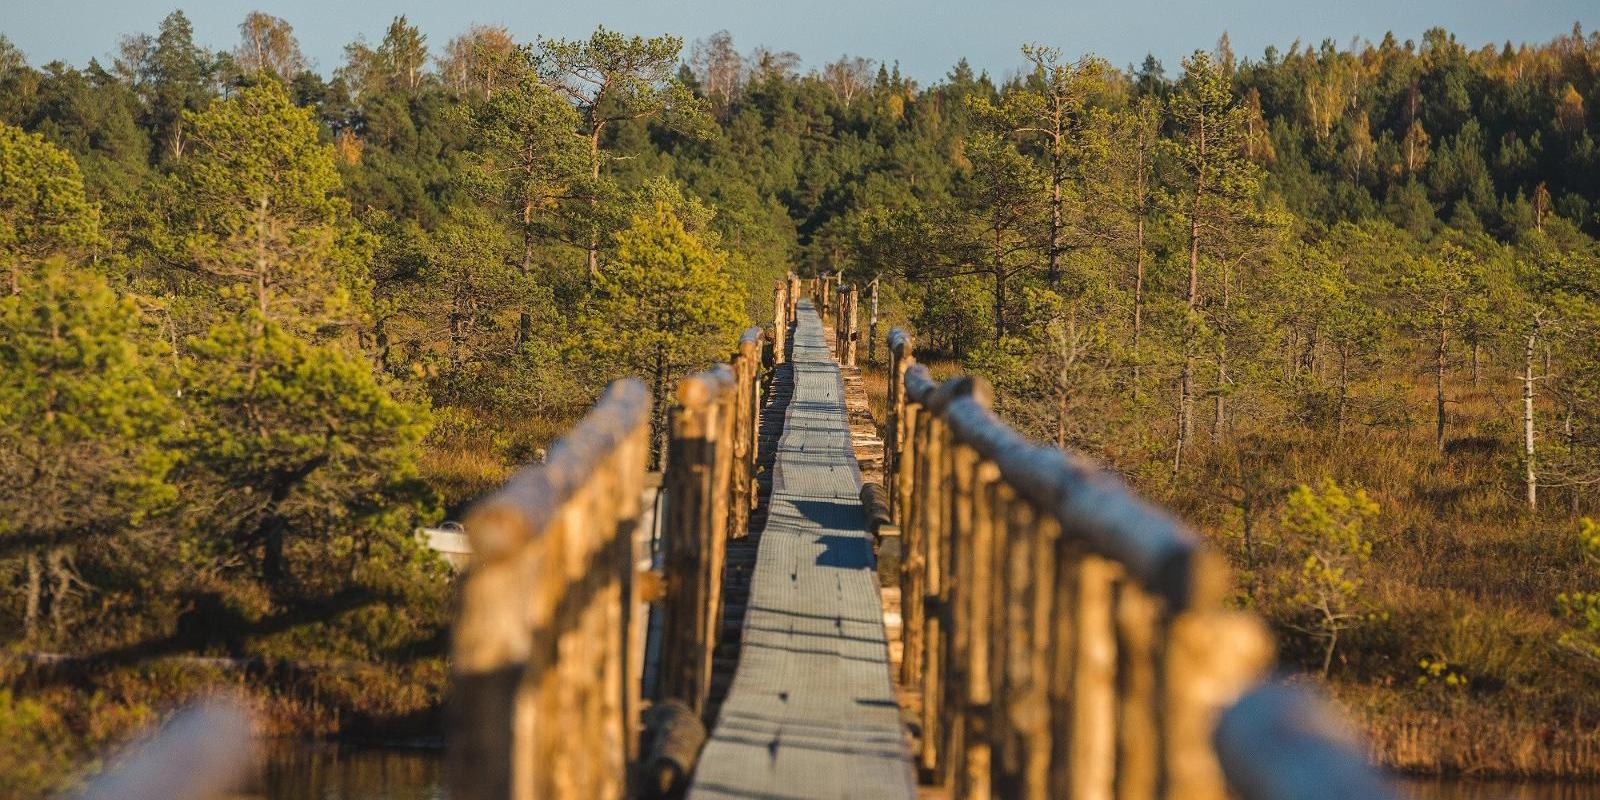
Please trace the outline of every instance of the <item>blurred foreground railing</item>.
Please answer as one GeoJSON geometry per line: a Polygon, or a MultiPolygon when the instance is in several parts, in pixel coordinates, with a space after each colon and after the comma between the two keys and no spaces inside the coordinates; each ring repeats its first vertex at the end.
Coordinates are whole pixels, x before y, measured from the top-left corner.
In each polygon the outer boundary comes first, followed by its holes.
{"type": "Polygon", "coordinates": [[[448,725],[448,781],[453,798],[618,797],[626,791],[629,764],[636,759],[640,697],[638,683],[642,654],[629,647],[639,584],[634,578],[631,544],[638,521],[648,453],[649,394],[642,382],[630,379],[612,384],[586,417],[549,451],[546,462],[521,469],[499,491],[478,502],[463,523],[474,553],[460,584],[451,647],[452,689],[448,725]]]}
{"type": "Polygon", "coordinates": [[[991,393],[984,380],[964,377],[937,382],[914,360],[909,335],[891,332],[886,473],[893,519],[902,527],[904,644],[901,683],[920,700],[920,766],[925,782],[947,786],[956,797],[1225,798],[1231,788],[1244,798],[1385,797],[1388,790],[1355,747],[1328,733],[1335,720],[1306,695],[1276,686],[1248,693],[1268,676],[1273,657],[1271,638],[1255,615],[1225,609],[1226,569],[1189,529],[1096,467],[1061,450],[1028,442],[990,411],[991,393]]]}
{"type": "Polygon", "coordinates": [[[609,798],[670,790],[687,775],[704,734],[703,719],[721,604],[722,569],[727,538],[743,535],[758,488],[753,475],[765,339],[759,327],[745,332],[731,361],[680,381],[669,419],[662,532],[654,568],[637,573],[633,543],[640,537],[641,493],[647,479],[649,400],[644,384],[632,379],[614,383],[582,421],[551,449],[546,462],[524,468],[470,511],[464,525],[474,553],[460,585],[452,642],[452,690],[448,727],[448,781],[453,798],[609,798]],[[655,651],[652,685],[644,685],[646,651],[655,651]],[[641,634],[649,616],[658,616],[652,638],[641,634]]]}

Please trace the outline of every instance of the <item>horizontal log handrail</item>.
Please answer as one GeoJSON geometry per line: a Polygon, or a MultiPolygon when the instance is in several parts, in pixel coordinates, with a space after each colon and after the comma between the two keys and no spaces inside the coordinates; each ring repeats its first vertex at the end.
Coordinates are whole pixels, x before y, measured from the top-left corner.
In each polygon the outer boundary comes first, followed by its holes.
{"type": "MultiPolygon", "coordinates": [[[[925,782],[946,785],[956,797],[1126,797],[1225,798],[1232,777],[1249,800],[1295,796],[1273,793],[1294,784],[1293,763],[1261,764],[1261,753],[1349,753],[1305,726],[1286,725],[1276,707],[1284,695],[1258,689],[1222,730],[1218,716],[1266,678],[1273,659],[1273,643],[1258,617],[1225,608],[1227,570],[1192,530],[1085,459],[1025,439],[991,411],[992,391],[982,378],[959,377],[937,382],[913,356],[912,337],[896,329],[889,334],[888,504],[903,537],[901,580],[904,649],[900,683],[921,699],[920,765],[925,782]],[[1292,729],[1299,735],[1276,750],[1261,738],[1292,729]]],[[[1362,770],[1365,777],[1339,785],[1371,787],[1370,797],[1387,797],[1388,788],[1359,757],[1327,756],[1316,763],[1362,770]]]]}

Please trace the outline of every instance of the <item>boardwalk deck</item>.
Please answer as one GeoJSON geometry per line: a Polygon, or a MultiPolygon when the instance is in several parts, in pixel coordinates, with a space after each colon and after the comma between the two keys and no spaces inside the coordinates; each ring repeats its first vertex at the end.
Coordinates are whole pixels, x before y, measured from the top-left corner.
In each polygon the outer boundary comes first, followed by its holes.
{"type": "Polygon", "coordinates": [[[794,389],[776,459],[768,521],[760,539],[735,677],[699,763],[690,794],[697,798],[915,798],[915,780],[890,674],[877,578],[859,499],[860,478],[850,442],[839,370],[828,355],[822,325],[809,303],[800,303],[792,356],[794,389]]]}

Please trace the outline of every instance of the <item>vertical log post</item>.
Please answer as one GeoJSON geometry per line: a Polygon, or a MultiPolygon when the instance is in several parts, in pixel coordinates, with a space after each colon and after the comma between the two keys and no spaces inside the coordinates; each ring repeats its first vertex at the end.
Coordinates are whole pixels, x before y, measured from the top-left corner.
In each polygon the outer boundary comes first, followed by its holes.
{"type": "Polygon", "coordinates": [[[857,365],[857,355],[859,338],[858,313],[858,300],[859,290],[857,286],[852,285],[849,290],[844,302],[841,315],[844,321],[843,329],[844,333],[844,339],[842,343],[841,358],[842,364],[846,367],[854,369],[857,365]]]}
{"type": "Polygon", "coordinates": [[[1113,585],[1119,570],[1114,563],[1095,555],[1085,555],[1075,561],[1075,646],[1063,657],[1072,659],[1074,664],[1070,708],[1070,753],[1071,797],[1092,800],[1111,800],[1116,766],[1116,711],[1115,686],[1116,652],[1112,600],[1113,585]]]}
{"type": "Polygon", "coordinates": [[[713,653],[720,614],[722,574],[727,526],[728,470],[732,448],[724,446],[733,429],[728,419],[735,380],[731,368],[724,366],[688,377],[678,384],[677,403],[670,413],[670,434],[665,486],[668,506],[663,537],[664,565],[668,578],[664,605],[660,681],[657,698],[682,700],[695,714],[704,714],[709,691],[713,653]]]}
{"type": "Polygon", "coordinates": [[[1203,552],[1194,568],[1192,595],[1184,610],[1174,616],[1168,629],[1163,673],[1165,693],[1162,698],[1167,785],[1169,795],[1204,800],[1221,800],[1229,795],[1211,737],[1221,712],[1239,698],[1268,669],[1273,657],[1273,645],[1262,621],[1252,615],[1222,609],[1227,580],[1225,567],[1218,556],[1203,552]]]}
{"type": "Polygon", "coordinates": [[[961,596],[956,628],[967,633],[956,638],[962,643],[962,679],[960,690],[961,767],[957,774],[957,795],[970,798],[988,798],[990,794],[992,776],[991,681],[992,654],[990,646],[996,612],[1003,613],[1004,606],[995,605],[994,553],[998,507],[997,487],[1000,479],[998,467],[974,453],[970,482],[970,508],[962,538],[961,557],[967,566],[958,573],[957,582],[961,596]]]}
{"type": "Polygon", "coordinates": [[[786,340],[788,333],[790,303],[788,297],[788,293],[790,285],[788,280],[780,280],[775,282],[773,312],[773,364],[784,363],[786,356],[786,340]]]}
{"type": "Polygon", "coordinates": [[[876,366],[877,362],[876,355],[876,343],[878,336],[879,308],[878,304],[879,296],[879,278],[875,276],[869,284],[869,322],[867,338],[867,362],[869,366],[876,366]]]}
{"type": "Polygon", "coordinates": [[[885,450],[885,475],[888,482],[891,515],[904,531],[908,523],[904,512],[909,492],[909,470],[902,470],[902,451],[910,446],[910,432],[915,419],[915,413],[908,410],[904,381],[905,372],[914,362],[911,336],[896,328],[889,335],[889,354],[890,362],[887,379],[888,407],[889,417],[885,450]]]}
{"type": "Polygon", "coordinates": [[[1158,712],[1158,642],[1160,621],[1160,602],[1131,582],[1125,581],[1118,585],[1115,599],[1117,638],[1118,751],[1117,800],[1136,800],[1155,796],[1159,786],[1163,746],[1158,712]]]}
{"type": "Polygon", "coordinates": [[[834,354],[841,366],[847,366],[845,361],[848,336],[848,321],[847,308],[850,295],[855,288],[850,285],[844,285],[839,287],[836,297],[833,314],[834,318],[834,354]]]}
{"type": "Polygon", "coordinates": [[[731,472],[731,493],[728,535],[733,538],[745,538],[750,514],[756,505],[758,490],[754,475],[757,451],[757,427],[761,401],[760,394],[761,352],[762,330],[752,326],[742,337],[733,361],[735,388],[732,399],[733,411],[730,416],[732,427],[732,454],[734,466],[731,472]]]}

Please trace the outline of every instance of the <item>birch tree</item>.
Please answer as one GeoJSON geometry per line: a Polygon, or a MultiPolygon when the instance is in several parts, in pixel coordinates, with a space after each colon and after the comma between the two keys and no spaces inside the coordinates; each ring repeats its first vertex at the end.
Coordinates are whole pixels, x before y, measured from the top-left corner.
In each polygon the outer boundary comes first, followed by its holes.
{"type": "Polygon", "coordinates": [[[290,80],[305,68],[305,60],[291,26],[286,20],[258,11],[251,11],[239,25],[241,41],[234,51],[234,62],[243,73],[248,75],[267,74],[282,80],[290,80]]]}

